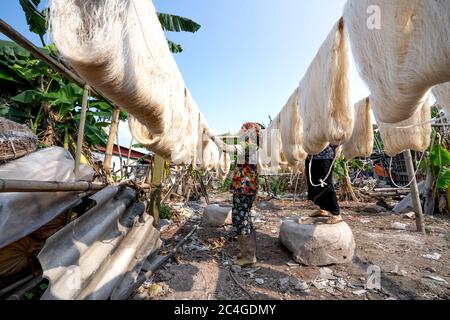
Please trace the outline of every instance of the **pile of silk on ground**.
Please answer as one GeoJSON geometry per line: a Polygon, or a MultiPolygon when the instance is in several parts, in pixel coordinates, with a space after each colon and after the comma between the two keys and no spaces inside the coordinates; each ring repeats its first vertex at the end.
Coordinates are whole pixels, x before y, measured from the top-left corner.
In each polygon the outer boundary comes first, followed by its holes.
{"type": "Polygon", "coordinates": [[[344,30],[344,25],[342,17],[334,26],[309,67],[299,86],[299,95],[300,113],[302,120],[302,131],[303,147],[306,152],[313,155],[320,153],[328,144],[341,145],[350,139],[353,129],[353,112],[349,97],[349,57],[348,42],[344,30]]]}
{"type": "Polygon", "coordinates": [[[344,17],[352,48],[353,55],[358,66],[359,73],[367,85],[371,93],[371,104],[377,119],[386,123],[396,123],[410,118],[422,105],[430,88],[437,84],[450,81],[450,1],[394,0],[348,0],[344,10],[344,17]]]}
{"type": "Polygon", "coordinates": [[[356,157],[369,157],[372,153],[373,150],[374,136],[371,118],[371,109],[370,104],[369,97],[361,100],[355,104],[354,109],[354,118],[356,119],[352,135],[350,139],[343,147],[343,152],[344,158],[348,160],[352,159],[356,157]]]}

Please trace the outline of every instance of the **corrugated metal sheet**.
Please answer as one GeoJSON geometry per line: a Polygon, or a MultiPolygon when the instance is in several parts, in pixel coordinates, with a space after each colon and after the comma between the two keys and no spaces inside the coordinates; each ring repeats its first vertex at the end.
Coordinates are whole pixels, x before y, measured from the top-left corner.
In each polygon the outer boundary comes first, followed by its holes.
{"type": "Polygon", "coordinates": [[[91,197],[96,204],[93,208],[48,239],[38,258],[42,266],[44,277],[49,279],[50,284],[42,299],[63,300],[82,299],[124,299],[126,290],[136,279],[146,258],[158,251],[161,244],[159,231],[153,227],[153,218],[145,213],[145,206],[141,203],[135,203],[136,191],[129,188],[122,188],[118,186],[111,186],[100,191],[91,197]]]}

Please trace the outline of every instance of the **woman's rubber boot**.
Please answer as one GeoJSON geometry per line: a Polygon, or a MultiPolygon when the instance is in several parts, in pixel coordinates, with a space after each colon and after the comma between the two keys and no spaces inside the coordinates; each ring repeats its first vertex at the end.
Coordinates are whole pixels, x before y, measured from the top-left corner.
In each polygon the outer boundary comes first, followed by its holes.
{"type": "Polygon", "coordinates": [[[257,262],[256,255],[256,234],[254,230],[248,235],[238,235],[238,243],[240,251],[240,257],[235,261],[235,265],[238,265],[242,267],[253,265],[257,262]]]}

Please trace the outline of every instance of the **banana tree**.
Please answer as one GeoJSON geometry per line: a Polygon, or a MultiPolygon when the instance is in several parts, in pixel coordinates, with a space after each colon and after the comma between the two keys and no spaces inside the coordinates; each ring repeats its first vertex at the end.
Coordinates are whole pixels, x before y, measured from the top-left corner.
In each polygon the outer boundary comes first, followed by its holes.
{"type": "MultiPolygon", "coordinates": [[[[13,43],[8,41],[0,41],[0,115],[17,122],[27,124],[39,136],[41,144],[46,146],[55,145],[65,146],[73,151],[76,147],[76,137],[80,119],[80,109],[83,93],[83,89],[52,70],[39,60],[34,58],[30,54],[13,43]]],[[[106,133],[104,129],[109,123],[113,109],[107,102],[98,97],[89,97],[89,109],[87,113],[85,131],[87,148],[106,143],[106,133]]],[[[121,120],[126,119],[126,113],[121,113],[121,120]]]]}

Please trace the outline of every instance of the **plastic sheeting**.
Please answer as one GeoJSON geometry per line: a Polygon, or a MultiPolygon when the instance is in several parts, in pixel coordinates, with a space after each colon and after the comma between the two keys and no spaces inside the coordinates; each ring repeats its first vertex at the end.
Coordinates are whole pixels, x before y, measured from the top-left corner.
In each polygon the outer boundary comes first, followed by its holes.
{"type": "MultiPolygon", "coordinates": [[[[0,248],[4,247],[20,239],[41,227],[62,213],[75,206],[81,202],[80,193],[72,192],[41,192],[37,193],[29,192],[13,192],[9,193],[0,193],[0,248]]],[[[36,151],[28,155],[0,166],[0,178],[5,179],[13,179],[43,181],[52,181],[71,182],[76,180],[74,173],[74,159],[68,151],[59,147],[52,147],[36,151]]],[[[81,175],[79,179],[91,181],[94,173],[92,169],[83,165],[80,168],[81,175]]]]}
{"type": "Polygon", "coordinates": [[[102,300],[110,298],[117,299],[124,299],[128,288],[135,281],[146,258],[160,248],[159,231],[153,227],[153,218],[144,212],[146,207],[142,204],[134,202],[137,196],[136,191],[129,188],[121,188],[117,186],[111,186],[100,191],[89,198],[97,204],[82,216],[68,225],[48,239],[45,246],[38,256],[45,277],[49,279],[49,287],[41,298],[45,300],[79,300],[83,299],[102,300]]]}

